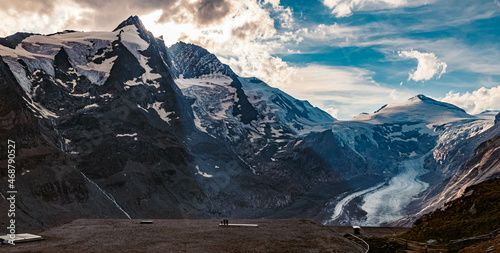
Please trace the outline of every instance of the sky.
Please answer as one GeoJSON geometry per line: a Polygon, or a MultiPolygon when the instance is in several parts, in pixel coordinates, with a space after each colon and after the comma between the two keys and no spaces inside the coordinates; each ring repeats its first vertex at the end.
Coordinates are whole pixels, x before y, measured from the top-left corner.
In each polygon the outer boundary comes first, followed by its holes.
{"type": "Polygon", "coordinates": [[[138,15],[146,27],[156,36],[163,36],[167,46],[179,41],[196,44],[209,50],[241,76],[255,76],[299,99],[308,101],[339,119],[347,120],[361,113],[371,113],[387,103],[401,102],[420,94],[457,105],[473,115],[488,110],[500,110],[500,0],[494,0],[301,0],[191,0],[32,0],[14,1],[0,0],[1,6],[0,37],[20,31],[48,34],[68,29],[84,31],[110,31],[131,15],[138,15]]]}

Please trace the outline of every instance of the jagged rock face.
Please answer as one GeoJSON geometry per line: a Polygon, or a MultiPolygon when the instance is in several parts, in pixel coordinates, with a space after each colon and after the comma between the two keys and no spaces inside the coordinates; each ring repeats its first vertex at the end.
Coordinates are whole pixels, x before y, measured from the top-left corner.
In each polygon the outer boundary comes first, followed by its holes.
{"type": "MultiPolygon", "coordinates": [[[[88,200],[91,196],[88,188],[79,171],[73,167],[73,163],[67,155],[59,150],[57,133],[53,131],[53,124],[33,112],[37,109],[35,103],[25,103],[31,100],[24,92],[17,82],[9,67],[2,59],[0,63],[0,123],[0,139],[4,144],[9,140],[15,141],[16,159],[16,179],[15,186],[19,196],[22,196],[22,205],[19,203],[16,213],[17,222],[26,228],[43,226],[65,222],[80,216],[84,213],[93,213],[97,216],[120,215],[119,212],[115,212],[100,196],[92,196],[92,201],[88,200]]],[[[7,182],[6,166],[0,173],[3,181],[7,182]]],[[[2,211],[6,206],[6,202],[3,198],[0,204],[2,211]]],[[[1,157],[7,157],[6,149],[2,149],[1,157]]],[[[8,164],[5,160],[2,164],[8,164]]],[[[4,188],[7,184],[2,184],[4,188]]]]}
{"type": "Polygon", "coordinates": [[[196,78],[204,75],[213,74],[222,74],[230,77],[235,75],[233,71],[226,65],[221,63],[216,56],[210,53],[204,48],[191,44],[187,44],[183,42],[179,42],[169,47],[169,54],[171,58],[172,70],[176,78],[181,76],[186,79],[191,78],[196,78]]]}
{"type": "Polygon", "coordinates": [[[495,124],[496,124],[500,123],[500,113],[496,115],[495,120],[495,124]]]}
{"type": "Polygon", "coordinates": [[[4,38],[0,38],[0,45],[2,45],[8,47],[12,49],[15,49],[16,47],[21,41],[30,36],[34,34],[30,33],[27,33],[19,32],[9,36],[8,36],[4,38]]]}
{"type": "Polygon", "coordinates": [[[235,95],[233,103],[231,107],[233,116],[238,116],[243,124],[248,124],[253,121],[257,120],[260,115],[249,101],[242,88],[242,85],[238,78],[230,68],[226,65],[221,63],[216,56],[208,52],[207,50],[195,45],[178,42],[169,48],[168,53],[171,59],[171,70],[177,78],[181,77],[184,79],[198,78],[205,75],[220,75],[229,77],[232,81],[228,85],[236,90],[234,90],[235,95]]]}

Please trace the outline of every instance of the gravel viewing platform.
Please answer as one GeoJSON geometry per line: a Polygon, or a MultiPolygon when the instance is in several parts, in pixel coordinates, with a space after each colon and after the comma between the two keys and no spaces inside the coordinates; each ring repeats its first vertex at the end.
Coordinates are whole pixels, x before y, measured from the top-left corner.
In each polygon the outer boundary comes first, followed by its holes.
{"type": "Polygon", "coordinates": [[[15,245],[0,245],[0,251],[19,252],[49,252],[53,253],[64,252],[354,252],[364,252],[360,247],[328,226],[324,226],[315,221],[298,219],[282,219],[270,220],[266,219],[244,220],[239,219],[229,220],[230,224],[257,224],[259,227],[233,227],[229,229],[219,226],[220,220],[214,219],[192,219],[188,220],[176,219],[165,220],[153,218],[152,223],[141,224],[141,220],[111,219],[79,219],[70,223],[55,227],[39,233],[45,240],[36,242],[22,243],[15,245]]]}

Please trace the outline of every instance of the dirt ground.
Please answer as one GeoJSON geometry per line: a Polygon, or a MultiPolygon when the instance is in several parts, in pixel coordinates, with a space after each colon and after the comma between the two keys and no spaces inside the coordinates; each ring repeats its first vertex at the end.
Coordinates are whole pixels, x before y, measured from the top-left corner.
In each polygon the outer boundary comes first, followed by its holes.
{"type": "Polygon", "coordinates": [[[491,240],[465,248],[459,251],[461,253],[473,253],[482,252],[495,253],[499,253],[500,251],[500,236],[497,236],[497,237],[491,240]]]}
{"type": "Polygon", "coordinates": [[[219,220],[153,220],[153,224],[140,224],[140,220],[111,219],[80,219],[67,224],[38,233],[46,239],[42,241],[21,243],[14,246],[8,245],[0,245],[0,252],[48,252],[52,253],[67,252],[226,252],[364,252],[361,248],[331,228],[309,220],[230,220],[230,223],[259,224],[258,228],[248,227],[219,227],[219,220]]]}
{"type": "MultiPolygon", "coordinates": [[[[361,227],[360,234],[361,236],[366,237],[375,237],[388,236],[392,236],[406,232],[410,229],[409,228],[403,227],[361,227]]],[[[336,232],[340,235],[343,235],[347,233],[353,233],[353,229],[352,227],[342,226],[332,226],[331,229],[336,232]]]]}

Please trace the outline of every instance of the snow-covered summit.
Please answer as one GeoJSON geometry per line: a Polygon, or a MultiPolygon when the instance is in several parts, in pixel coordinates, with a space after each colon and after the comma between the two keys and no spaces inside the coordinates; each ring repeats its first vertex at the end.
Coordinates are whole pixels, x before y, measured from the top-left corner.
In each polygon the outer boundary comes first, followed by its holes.
{"type": "Polygon", "coordinates": [[[116,32],[120,33],[121,30],[123,30],[127,29],[127,27],[131,26],[136,28],[139,36],[145,41],[148,43],[154,43],[155,39],[153,35],[146,28],[138,16],[131,16],[117,26],[112,32],[116,32]]]}
{"type": "Polygon", "coordinates": [[[40,69],[51,76],[55,76],[54,59],[57,53],[62,49],[67,53],[70,62],[75,72],[80,75],[84,76],[94,84],[101,85],[105,82],[110,72],[116,58],[107,53],[113,50],[113,41],[119,41],[141,62],[145,64],[146,59],[138,52],[149,47],[148,42],[144,41],[141,37],[137,27],[132,25],[129,25],[120,27],[120,31],[110,32],[77,32],[59,33],[51,35],[32,35],[23,39],[15,48],[9,48],[0,44],[0,54],[5,62],[6,62],[25,91],[30,92],[31,88],[31,74],[40,69]]]}
{"type": "Polygon", "coordinates": [[[351,121],[364,121],[364,122],[377,124],[392,123],[420,122],[430,124],[436,124],[454,121],[462,119],[467,119],[474,118],[474,116],[468,114],[462,109],[453,105],[435,100],[424,95],[420,94],[407,100],[406,102],[389,104],[383,106],[372,114],[360,114],[351,121]]]}
{"type": "Polygon", "coordinates": [[[133,25],[137,28],[141,30],[145,30],[146,32],[146,29],[142,22],[139,18],[138,16],[131,16],[125,20],[118,25],[113,31],[114,32],[118,31],[120,29],[126,26],[133,25]]]}
{"type": "Polygon", "coordinates": [[[205,49],[195,45],[178,42],[170,47],[168,51],[171,61],[171,70],[176,78],[176,82],[182,90],[183,94],[193,101],[192,107],[195,115],[195,122],[199,129],[212,135],[234,140],[249,139],[253,142],[257,139],[264,138],[278,139],[307,134],[313,131],[323,131],[330,128],[335,119],[325,112],[305,101],[298,100],[278,89],[271,87],[257,78],[245,78],[239,77],[226,65],[220,62],[218,58],[205,49]]]}

